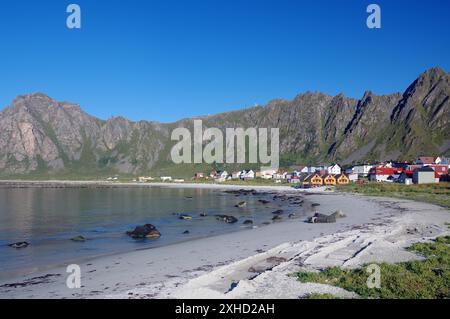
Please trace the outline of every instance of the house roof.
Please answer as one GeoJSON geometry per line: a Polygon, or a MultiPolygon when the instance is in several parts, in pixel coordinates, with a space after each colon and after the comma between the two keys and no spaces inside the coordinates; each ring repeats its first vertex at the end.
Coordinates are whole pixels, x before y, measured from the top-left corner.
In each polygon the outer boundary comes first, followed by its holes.
{"type": "Polygon", "coordinates": [[[349,177],[345,174],[338,174],[334,177],[337,179],[338,179],[343,176],[348,178],[349,177]]]}
{"type": "Polygon", "coordinates": [[[434,172],[434,169],[430,167],[421,167],[423,168],[418,168],[413,171],[417,172],[434,172]]]}
{"type": "Polygon", "coordinates": [[[437,158],[438,157],[430,157],[422,156],[424,157],[420,157],[419,156],[418,161],[420,161],[425,164],[435,164],[435,162],[437,158]]]}

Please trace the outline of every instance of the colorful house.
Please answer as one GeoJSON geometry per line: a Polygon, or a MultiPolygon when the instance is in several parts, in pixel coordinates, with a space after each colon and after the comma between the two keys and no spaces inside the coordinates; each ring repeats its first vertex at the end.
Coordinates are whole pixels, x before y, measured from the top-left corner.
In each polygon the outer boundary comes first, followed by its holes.
{"type": "Polygon", "coordinates": [[[338,185],[345,185],[349,184],[350,181],[347,175],[343,174],[339,174],[335,176],[336,181],[338,185]]]}
{"type": "Polygon", "coordinates": [[[333,176],[335,175],[328,174],[324,176],[323,177],[323,184],[326,185],[336,185],[337,181],[335,177],[333,176]]]}
{"type": "Polygon", "coordinates": [[[311,174],[307,176],[304,181],[303,184],[306,185],[318,186],[323,184],[323,180],[321,176],[318,174],[311,174]]]}

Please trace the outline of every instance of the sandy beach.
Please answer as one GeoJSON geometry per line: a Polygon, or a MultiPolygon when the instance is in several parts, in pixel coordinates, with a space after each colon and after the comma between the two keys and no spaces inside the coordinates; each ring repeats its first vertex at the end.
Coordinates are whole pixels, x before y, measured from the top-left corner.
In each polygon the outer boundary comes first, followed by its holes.
{"type": "MultiPolygon", "coordinates": [[[[79,263],[81,270],[81,289],[69,289],[66,285],[66,265],[24,278],[14,278],[0,283],[0,298],[299,298],[309,293],[331,293],[346,297],[356,297],[350,293],[327,285],[313,284],[303,284],[288,275],[301,269],[315,270],[328,266],[354,267],[373,261],[399,262],[419,257],[403,249],[414,242],[428,240],[448,233],[448,227],[443,225],[450,220],[449,210],[434,205],[404,200],[366,197],[357,195],[322,192],[298,193],[319,204],[316,211],[327,214],[341,209],[347,216],[331,224],[309,224],[302,218],[288,220],[252,229],[160,247],[101,257],[79,263]]],[[[180,187],[216,187],[216,185],[164,184],[150,184],[154,186],[180,187]]],[[[254,189],[276,190],[281,192],[292,191],[289,187],[250,186],[254,189]]],[[[222,188],[244,188],[246,187],[217,185],[222,188]]]]}

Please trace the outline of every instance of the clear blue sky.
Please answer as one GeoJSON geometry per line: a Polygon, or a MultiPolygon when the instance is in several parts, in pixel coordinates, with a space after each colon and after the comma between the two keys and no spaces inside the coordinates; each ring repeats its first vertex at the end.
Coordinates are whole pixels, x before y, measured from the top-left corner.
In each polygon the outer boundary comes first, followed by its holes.
{"type": "Polygon", "coordinates": [[[450,1],[372,0],[285,1],[245,0],[172,1],[168,0],[57,0],[2,0],[0,4],[0,107],[5,107],[18,95],[35,92],[43,92],[57,99],[77,102],[89,113],[104,119],[114,115],[123,115],[134,120],[143,119],[167,122],[195,115],[210,114],[265,103],[274,98],[290,98],[308,90],[336,94],[340,92],[359,99],[367,88],[379,94],[403,91],[422,71],[433,66],[440,66],[450,72],[450,1]],[[82,11],[82,30],[70,30],[66,28],[66,6],[71,3],[80,4],[82,11]],[[382,11],[382,30],[369,30],[366,26],[366,6],[371,3],[380,4],[382,11]]]}

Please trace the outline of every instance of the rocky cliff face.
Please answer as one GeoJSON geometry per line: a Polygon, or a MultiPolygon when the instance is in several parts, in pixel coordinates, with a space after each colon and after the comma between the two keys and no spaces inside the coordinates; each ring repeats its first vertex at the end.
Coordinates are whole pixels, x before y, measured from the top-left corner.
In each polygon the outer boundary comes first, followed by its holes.
{"type": "MultiPolygon", "coordinates": [[[[278,127],[280,131],[280,150],[285,163],[316,161],[339,161],[345,164],[365,160],[406,159],[422,154],[448,154],[450,147],[450,95],[449,74],[438,68],[433,68],[420,75],[403,94],[398,93],[384,96],[377,96],[367,91],[360,100],[350,99],[341,94],[334,97],[319,93],[307,93],[299,95],[291,101],[278,99],[272,101],[264,107],[258,107],[220,114],[203,118],[204,126],[224,128],[229,127],[278,127]]],[[[32,94],[17,97],[10,106],[0,113],[0,175],[11,175],[41,172],[90,174],[103,172],[140,173],[168,164],[171,144],[170,135],[172,129],[179,126],[192,127],[192,118],[169,124],[143,121],[133,122],[119,116],[105,121],[88,115],[77,105],[66,102],[58,102],[43,94],[32,94]]]]}

